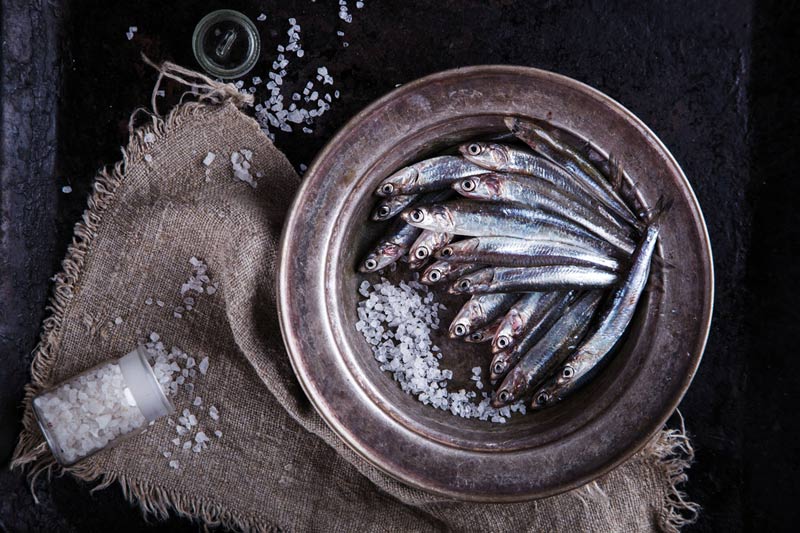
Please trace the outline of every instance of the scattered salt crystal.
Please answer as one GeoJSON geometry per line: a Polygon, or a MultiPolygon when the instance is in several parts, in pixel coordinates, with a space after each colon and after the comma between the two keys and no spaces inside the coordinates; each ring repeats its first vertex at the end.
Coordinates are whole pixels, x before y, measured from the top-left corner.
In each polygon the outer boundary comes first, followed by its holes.
{"type": "Polygon", "coordinates": [[[179,463],[177,460],[173,460],[169,462],[169,466],[174,469],[178,469],[179,467],[179,463]]]}
{"type": "Polygon", "coordinates": [[[117,325],[119,325],[123,323],[123,319],[119,316],[114,319],[114,323],[117,325]]]}
{"type": "Polygon", "coordinates": [[[265,21],[267,18],[267,16],[263,13],[262,13],[255,19],[258,21],[265,21]]]}
{"type": "Polygon", "coordinates": [[[160,307],[164,307],[165,303],[161,300],[156,300],[156,305],[160,307]]]}
{"type": "Polygon", "coordinates": [[[187,441],[183,443],[182,448],[183,450],[187,450],[191,448],[192,444],[192,442],[191,441],[187,441]]]}
{"type": "Polygon", "coordinates": [[[208,357],[204,357],[199,364],[198,367],[199,370],[202,375],[205,375],[207,371],[209,366],[209,362],[208,357]]]}
{"type": "Polygon", "coordinates": [[[169,451],[165,451],[164,450],[163,455],[165,458],[168,458],[173,454],[169,451]]]}
{"type": "Polygon", "coordinates": [[[212,405],[209,409],[209,415],[214,421],[219,420],[219,413],[216,407],[212,405]]]}
{"type": "Polygon", "coordinates": [[[223,431],[218,430],[214,431],[214,435],[218,438],[221,438],[222,436],[222,432],[223,431]]]}
{"type": "Polygon", "coordinates": [[[71,186],[67,185],[66,185],[61,188],[63,194],[70,194],[72,191],[73,190],[71,186]]]}
{"type": "Polygon", "coordinates": [[[155,135],[151,132],[149,132],[144,135],[143,139],[145,143],[151,143],[155,141],[156,139],[155,135]]]}
{"type": "Polygon", "coordinates": [[[144,160],[149,163],[153,161],[153,158],[151,154],[145,154],[144,156],[144,160]]]}
{"type": "Polygon", "coordinates": [[[193,405],[197,406],[201,406],[202,404],[202,399],[200,396],[196,396],[193,402],[193,405]]]}
{"type": "MultiPolygon", "coordinates": [[[[158,333],[152,331],[149,337],[151,341],[155,342],[159,341],[160,337],[158,333]]],[[[152,304],[152,299],[151,302],[152,304]]]]}
{"type": "Polygon", "coordinates": [[[208,152],[204,159],[203,158],[202,164],[207,167],[211,165],[215,159],[216,158],[216,154],[212,152],[208,152]]]}
{"type": "Polygon", "coordinates": [[[181,441],[180,438],[175,438],[171,441],[175,446],[179,446],[181,441]]]}

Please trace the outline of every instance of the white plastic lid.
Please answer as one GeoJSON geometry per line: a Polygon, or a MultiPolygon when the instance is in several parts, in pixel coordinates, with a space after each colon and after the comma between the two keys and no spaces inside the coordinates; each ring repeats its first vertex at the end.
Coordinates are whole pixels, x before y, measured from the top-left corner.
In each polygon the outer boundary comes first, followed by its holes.
{"type": "Polygon", "coordinates": [[[142,414],[148,422],[174,412],[174,408],[161,387],[148,361],[143,347],[141,346],[119,359],[119,364],[122,375],[142,414]]]}

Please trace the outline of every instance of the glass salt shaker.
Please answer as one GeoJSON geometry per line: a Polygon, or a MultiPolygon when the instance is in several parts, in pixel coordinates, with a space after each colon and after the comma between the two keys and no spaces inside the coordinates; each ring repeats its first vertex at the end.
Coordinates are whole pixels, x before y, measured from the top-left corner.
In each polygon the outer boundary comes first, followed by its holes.
{"type": "Polygon", "coordinates": [[[101,363],[37,395],[33,400],[33,406],[39,425],[51,451],[60,464],[68,466],[98,451],[115,445],[125,438],[142,432],[150,422],[173,412],[174,408],[159,383],[148,361],[145,348],[140,346],[124,356],[101,363]]]}

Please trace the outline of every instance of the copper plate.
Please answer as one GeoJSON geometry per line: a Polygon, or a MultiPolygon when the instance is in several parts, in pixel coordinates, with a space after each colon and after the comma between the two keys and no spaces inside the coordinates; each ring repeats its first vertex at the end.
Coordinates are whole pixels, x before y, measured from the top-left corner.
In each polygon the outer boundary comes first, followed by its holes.
{"type": "MultiPolygon", "coordinates": [[[[698,203],[680,167],[659,139],[627,109],[603,94],[570,78],[531,68],[503,66],[478,66],[437,73],[398,88],[356,115],[327,145],[308,170],[290,213],[282,239],[279,276],[279,312],[284,339],[297,376],[320,415],[347,445],[379,469],[414,487],[463,500],[506,502],[544,497],[584,484],[618,465],[641,448],[673,412],[690,383],[701,358],[709,330],[713,298],[713,272],[708,235],[698,203]],[[356,263],[384,227],[368,220],[376,184],[391,171],[468,139],[504,132],[503,117],[512,115],[546,121],[589,141],[604,154],[613,153],[620,161],[641,203],[650,208],[664,195],[674,203],[662,221],[659,252],[669,267],[654,269],[650,289],[641,303],[627,337],[609,365],[584,390],[553,408],[511,419],[506,425],[462,419],[424,405],[402,392],[389,375],[380,371],[367,343],[355,329],[358,284],[365,278],[355,271],[356,263]]],[[[443,341],[444,367],[452,368],[465,384],[471,366],[488,366],[488,350],[443,341]]]]}

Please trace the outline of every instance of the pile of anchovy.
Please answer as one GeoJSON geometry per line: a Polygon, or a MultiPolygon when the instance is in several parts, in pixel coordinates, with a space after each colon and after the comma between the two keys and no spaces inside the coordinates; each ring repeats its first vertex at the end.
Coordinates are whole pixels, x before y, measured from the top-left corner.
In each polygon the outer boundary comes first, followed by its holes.
{"type": "Polygon", "coordinates": [[[419,280],[428,285],[451,282],[449,293],[472,295],[455,316],[448,333],[470,342],[491,342],[490,380],[495,389],[491,402],[495,408],[531,398],[533,409],[554,405],[592,378],[627,329],[647,282],[659,231],[654,216],[634,212],[619,195],[621,170],[589,148],[572,145],[559,130],[509,117],[505,123],[516,137],[535,151],[492,142],[470,142],[459,147],[460,156],[448,155],[428,159],[402,169],[382,181],[375,193],[382,198],[372,214],[373,220],[397,219],[360,266],[362,273],[379,271],[407,255],[410,268],[417,270],[434,258],[419,280]]]}

